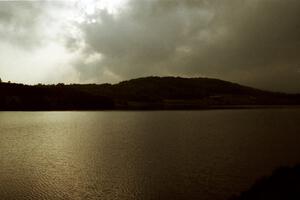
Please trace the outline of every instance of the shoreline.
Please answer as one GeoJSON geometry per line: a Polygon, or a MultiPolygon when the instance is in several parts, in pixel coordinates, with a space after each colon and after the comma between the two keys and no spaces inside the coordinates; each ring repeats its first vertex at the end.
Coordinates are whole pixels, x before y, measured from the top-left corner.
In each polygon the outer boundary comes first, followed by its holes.
{"type": "Polygon", "coordinates": [[[195,111],[216,110],[240,110],[247,109],[245,110],[260,109],[300,109],[300,105],[221,105],[202,107],[189,107],[188,105],[186,106],[174,108],[170,107],[171,108],[126,108],[104,109],[6,109],[0,110],[0,112],[64,112],[64,111],[69,112],[73,112],[82,111],[87,112],[108,111],[195,111]]]}

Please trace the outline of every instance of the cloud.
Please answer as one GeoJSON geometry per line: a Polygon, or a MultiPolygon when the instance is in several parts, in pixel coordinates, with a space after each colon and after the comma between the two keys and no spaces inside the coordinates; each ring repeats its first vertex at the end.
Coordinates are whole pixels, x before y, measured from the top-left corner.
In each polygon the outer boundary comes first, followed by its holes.
{"type": "Polygon", "coordinates": [[[89,0],[88,2],[80,0],[71,1],[12,1],[0,2],[0,44],[1,52],[0,71],[2,78],[29,83],[44,82],[48,83],[57,82],[116,82],[126,79],[143,76],[156,75],[162,76],[169,75],[192,77],[199,76],[213,77],[237,82],[261,88],[291,92],[300,92],[300,22],[299,17],[300,1],[296,0],[191,0],[174,0],[170,1],[160,0],[89,0]],[[23,78],[24,70],[38,72],[23,78]]]}
{"type": "MultiPolygon", "coordinates": [[[[205,27],[211,17],[209,13],[203,9],[192,9],[184,4],[179,6],[175,5],[170,6],[164,5],[158,6],[157,4],[162,2],[146,1],[131,1],[128,8],[122,11],[116,16],[103,10],[96,13],[90,17],[96,19],[95,23],[81,23],[79,29],[83,31],[84,38],[89,52],[101,54],[102,58],[97,64],[96,68],[94,62],[92,67],[95,71],[94,75],[102,79],[100,72],[105,68],[115,74],[122,78],[127,78],[145,75],[161,74],[168,73],[168,63],[176,53],[180,47],[185,45],[189,36],[198,29],[205,27]],[[190,20],[192,18],[199,20],[200,25],[194,28],[190,20]]],[[[83,65],[81,71],[88,71],[89,65],[83,65]]]]}
{"type": "Polygon", "coordinates": [[[40,82],[48,83],[65,82],[73,82],[77,80],[77,72],[73,69],[71,65],[73,58],[77,56],[77,52],[70,52],[65,45],[65,39],[66,35],[70,36],[70,30],[71,22],[65,19],[65,13],[70,11],[65,2],[35,1],[6,1],[0,3],[0,75],[3,80],[33,84],[40,82]]]}
{"type": "Polygon", "coordinates": [[[117,15],[110,14],[104,10],[98,11],[89,17],[95,19],[94,23],[83,23],[78,26],[83,34],[88,51],[92,54],[100,54],[103,58],[91,65],[87,64],[77,65],[76,68],[82,73],[89,71],[89,76],[101,82],[103,71],[109,71],[122,79],[149,75],[210,76],[239,82],[263,88],[278,90],[287,90],[300,91],[299,60],[300,23],[299,18],[300,2],[296,0],[281,1],[277,0],[253,0],[209,1],[205,0],[199,1],[188,0],[174,1],[150,0],[131,0],[126,8],[117,15]],[[276,80],[286,83],[281,85],[275,84],[276,80]],[[297,82],[299,86],[295,86],[297,82]]]}
{"type": "Polygon", "coordinates": [[[39,44],[41,40],[41,35],[39,35],[38,24],[42,22],[40,22],[40,18],[42,11],[42,2],[38,2],[33,4],[32,2],[20,1],[5,1],[0,3],[0,36],[2,41],[13,43],[16,45],[21,46],[28,47],[32,47],[39,44]]]}

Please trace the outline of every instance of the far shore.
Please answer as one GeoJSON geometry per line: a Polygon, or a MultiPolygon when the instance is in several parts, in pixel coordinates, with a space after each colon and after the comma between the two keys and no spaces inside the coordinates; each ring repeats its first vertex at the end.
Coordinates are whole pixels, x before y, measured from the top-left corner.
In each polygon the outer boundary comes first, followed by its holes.
{"type": "Polygon", "coordinates": [[[183,110],[190,111],[212,110],[229,110],[256,109],[300,109],[300,105],[214,105],[216,106],[198,107],[190,107],[186,106],[174,108],[126,108],[104,109],[29,109],[7,110],[0,110],[0,112],[44,112],[71,111],[75,111],[73,112],[80,111],[92,112],[103,111],[185,111],[183,110]]]}

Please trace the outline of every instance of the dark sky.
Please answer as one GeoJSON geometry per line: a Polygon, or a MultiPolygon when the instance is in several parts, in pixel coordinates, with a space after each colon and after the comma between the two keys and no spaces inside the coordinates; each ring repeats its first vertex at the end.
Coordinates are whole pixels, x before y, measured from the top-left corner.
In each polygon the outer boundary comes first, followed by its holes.
{"type": "Polygon", "coordinates": [[[99,83],[108,82],[114,83],[126,79],[150,75],[194,77],[203,76],[224,79],[264,89],[289,92],[300,92],[300,0],[97,0],[74,0],[72,1],[16,1],[0,2],[0,77],[5,80],[34,84],[37,83],[78,82],[82,83],[93,82],[99,83]]]}

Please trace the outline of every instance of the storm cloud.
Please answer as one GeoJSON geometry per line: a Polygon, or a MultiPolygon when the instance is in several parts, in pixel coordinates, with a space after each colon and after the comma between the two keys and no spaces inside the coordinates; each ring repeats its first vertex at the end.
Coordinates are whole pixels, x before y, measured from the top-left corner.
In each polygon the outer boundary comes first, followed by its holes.
{"type": "MultiPolygon", "coordinates": [[[[23,44],[27,46],[36,45],[44,46],[40,42],[45,40],[45,23],[54,25],[57,21],[60,27],[54,37],[46,37],[46,41],[59,44],[65,53],[66,58],[59,56],[61,65],[66,65],[63,75],[55,79],[63,82],[67,80],[72,82],[116,82],[126,79],[149,75],[196,77],[201,76],[219,78],[265,89],[290,92],[300,92],[300,0],[227,0],[223,1],[215,0],[129,0],[113,12],[108,9],[95,7],[91,11],[82,13],[80,20],[66,20],[58,17],[63,17],[66,12],[74,13],[77,4],[59,3],[46,3],[32,2],[20,4],[16,7],[10,2],[0,3],[0,42],[23,44]],[[34,21],[28,24],[26,19],[30,14],[34,14],[34,21]],[[26,30],[34,34],[26,35],[26,30]],[[11,8],[5,9],[2,4],[11,8]]],[[[53,77],[45,76],[45,82],[50,82],[53,77]]],[[[98,1],[90,1],[94,4],[98,1]]],[[[0,60],[0,72],[2,66],[0,60]]]]}

